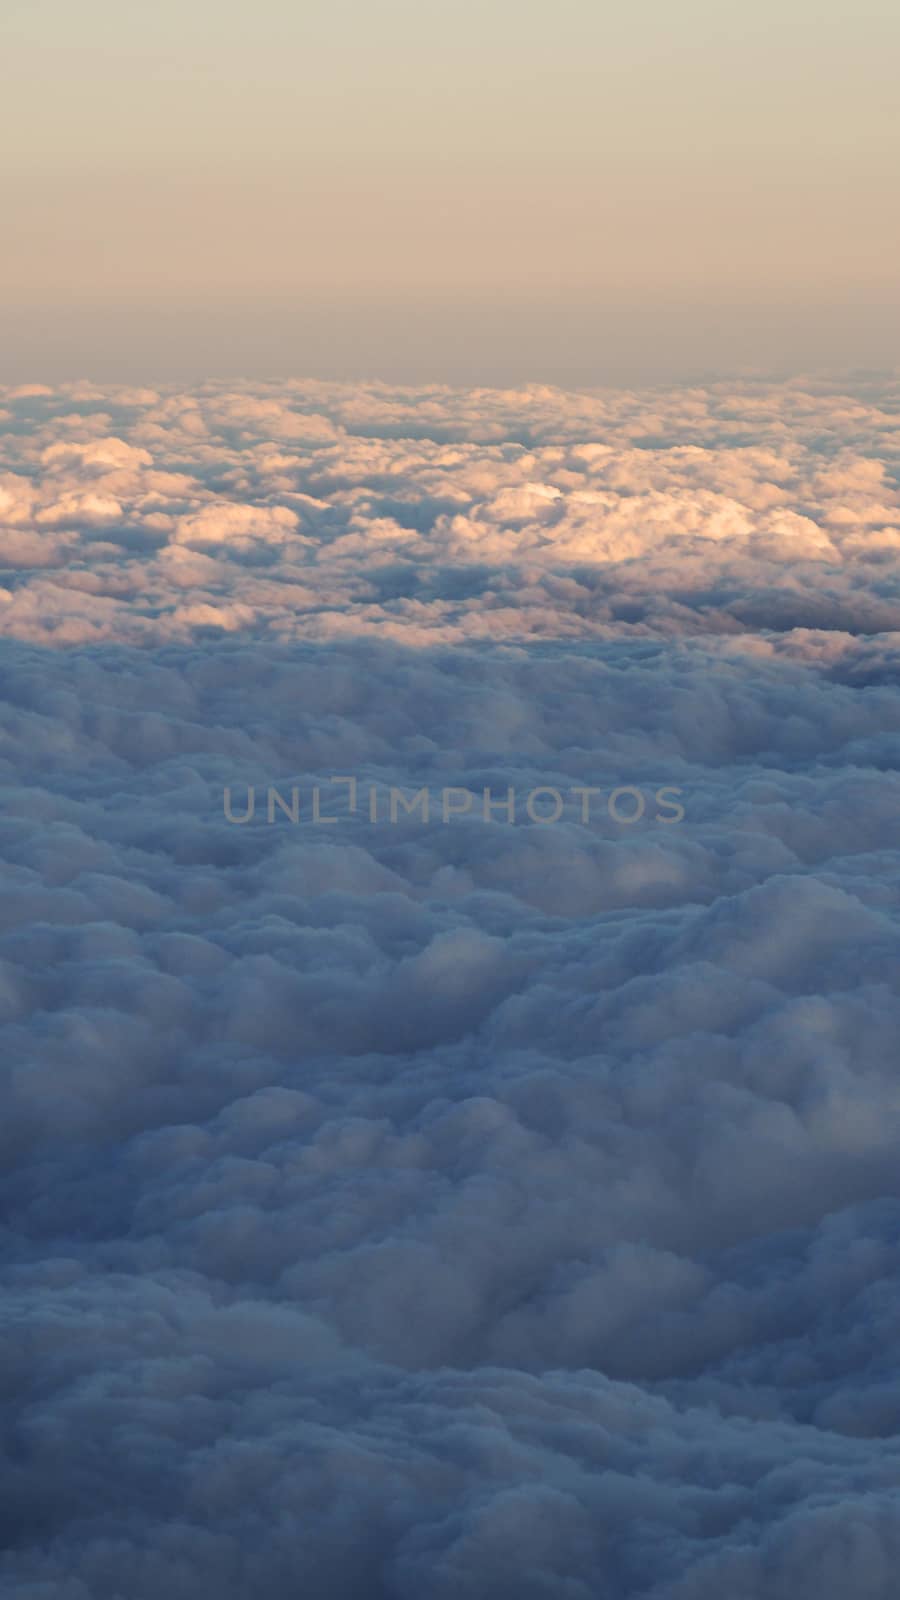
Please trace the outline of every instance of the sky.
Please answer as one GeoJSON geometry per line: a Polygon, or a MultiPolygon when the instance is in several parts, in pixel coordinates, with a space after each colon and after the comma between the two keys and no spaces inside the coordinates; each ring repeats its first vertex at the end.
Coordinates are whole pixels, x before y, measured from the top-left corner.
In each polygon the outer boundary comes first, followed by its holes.
{"type": "Polygon", "coordinates": [[[229,374],[496,383],[535,380],[582,384],[677,380],[724,372],[890,366],[900,358],[897,174],[900,140],[895,84],[900,28],[895,6],[792,3],[616,6],[584,0],[427,4],[205,0],[140,7],[106,0],[7,0],[0,23],[0,320],[7,382],[88,376],[112,381],[184,381],[229,374]]]}
{"type": "Polygon", "coordinates": [[[895,10],[834,5],[436,3],[4,0],[0,28],[0,1594],[22,1600],[297,1600],[896,1600],[900,1552],[900,985],[900,371],[895,10]]]}

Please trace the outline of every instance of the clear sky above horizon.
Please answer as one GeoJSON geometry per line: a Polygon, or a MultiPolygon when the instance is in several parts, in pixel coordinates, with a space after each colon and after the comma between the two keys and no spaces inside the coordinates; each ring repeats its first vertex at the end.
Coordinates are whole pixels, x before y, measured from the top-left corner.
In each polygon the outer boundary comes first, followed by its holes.
{"type": "Polygon", "coordinates": [[[0,27],[1,378],[181,378],[223,373],[373,376],[407,380],[635,382],[740,370],[891,366],[900,361],[900,117],[896,90],[900,21],[896,6],[766,0],[752,8],[696,0],[676,6],[460,0],[453,8],[406,0],[190,1],[5,0],[0,27]]]}

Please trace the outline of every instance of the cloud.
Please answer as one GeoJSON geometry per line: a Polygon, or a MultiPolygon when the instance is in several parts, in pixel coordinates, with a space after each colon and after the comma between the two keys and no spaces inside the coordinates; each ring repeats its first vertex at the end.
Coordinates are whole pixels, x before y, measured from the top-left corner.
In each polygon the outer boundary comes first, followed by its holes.
{"type": "Polygon", "coordinates": [[[890,552],[900,522],[895,382],[599,394],[310,384],[206,386],[189,393],[75,387],[0,391],[0,621],[5,637],[0,746],[0,1023],[4,1036],[4,1539],[0,1586],[32,1600],[282,1595],[660,1600],[891,1597],[898,1555],[898,1131],[898,582],[890,552]],[[617,820],[606,799],[618,787],[679,790],[683,821],[617,820]],[[390,793],[469,791],[479,802],[445,823],[439,805],[390,820],[390,793]],[[537,788],[561,793],[559,821],[534,822],[523,802],[537,788]],[[299,794],[299,822],[266,811],[267,786],[299,794]],[[517,814],[485,821],[479,800],[513,788],[517,814]],[[224,786],[258,804],[242,827],[225,818],[224,786]]]}

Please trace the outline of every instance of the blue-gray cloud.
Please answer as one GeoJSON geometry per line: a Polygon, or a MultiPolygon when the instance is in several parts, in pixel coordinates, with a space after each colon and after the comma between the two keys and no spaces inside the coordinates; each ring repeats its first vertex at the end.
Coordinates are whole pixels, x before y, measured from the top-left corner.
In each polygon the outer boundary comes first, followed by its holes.
{"type": "Polygon", "coordinates": [[[32,1600],[287,1597],[608,1600],[889,1600],[900,1553],[898,1089],[898,529],[896,385],[589,395],[300,385],[0,393],[0,566],[2,654],[0,1016],[4,1034],[3,1591],[32,1600]],[[336,774],[377,792],[638,786],[679,788],[686,814],[676,826],[567,812],[556,824],[347,814],[317,827],[305,807],[314,784],[334,798],[336,774]],[[302,820],[229,824],[221,793],[300,787],[302,820]]]}

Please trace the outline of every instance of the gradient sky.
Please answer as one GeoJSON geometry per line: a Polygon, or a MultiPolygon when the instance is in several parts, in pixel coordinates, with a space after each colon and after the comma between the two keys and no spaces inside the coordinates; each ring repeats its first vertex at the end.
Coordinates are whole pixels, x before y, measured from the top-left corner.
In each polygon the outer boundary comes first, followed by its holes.
{"type": "Polygon", "coordinates": [[[890,365],[900,360],[900,122],[896,90],[900,21],[896,6],[797,3],[614,6],[585,0],[458,0],[458,4],[264,1],[4,0],[0,34],[0,328],[6,377],[180,378],[234,372],[488,381],[637,381],[739,369],[890,365]]]}

